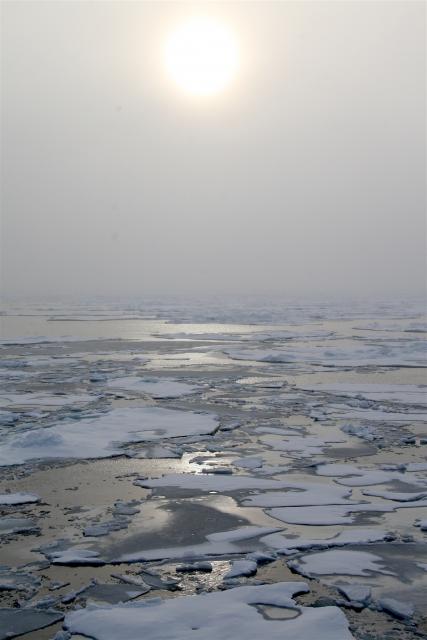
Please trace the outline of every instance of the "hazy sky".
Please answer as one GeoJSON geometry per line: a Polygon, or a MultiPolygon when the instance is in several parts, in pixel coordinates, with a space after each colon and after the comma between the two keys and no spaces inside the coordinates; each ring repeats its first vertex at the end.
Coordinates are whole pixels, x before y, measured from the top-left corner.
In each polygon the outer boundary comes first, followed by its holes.
{"type": "Polygon", "coordinates": [[[425,211],[425,3],[421,1],[206,2],[2,1],[2,290],[11,294],[245,293],[317,294],[322,293],[421,294],[425,283],[426,224],[425,211]],[[234,32],[240,46],[240,70],[226,91],[212,98],[197,99],[181,92],[167,76],[162,58],[166,35],[186,17],[203,14],[220,20],[234,32]]]}

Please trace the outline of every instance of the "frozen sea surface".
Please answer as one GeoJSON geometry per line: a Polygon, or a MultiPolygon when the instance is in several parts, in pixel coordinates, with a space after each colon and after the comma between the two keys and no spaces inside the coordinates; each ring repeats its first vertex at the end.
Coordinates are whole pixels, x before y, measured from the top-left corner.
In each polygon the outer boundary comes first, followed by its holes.
{"type": "Polygon", "coordinates": [[[414,640],[427,635],[425,601],[427,597],[426,544],[427,526],[426,321],[420,301],[324,303],[246,298],[197,300],[151,298],[142,300],[6,304],[2,315],[0,422],[0,619],[3,638],[25,633],[28,640],[90,637],[100,640],[206,638],[272,638],[342,640],[368,637],[373,640],[414,640]]]}

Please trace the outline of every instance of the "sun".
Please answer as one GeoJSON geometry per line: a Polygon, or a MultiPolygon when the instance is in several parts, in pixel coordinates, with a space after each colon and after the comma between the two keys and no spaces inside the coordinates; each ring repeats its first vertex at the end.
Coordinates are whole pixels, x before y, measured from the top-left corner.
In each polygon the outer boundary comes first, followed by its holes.
{"type": "Polygon", "coordinates": [[[223,25],[210,18],[200,17],[189,19],[176,28],[167,38],[165,50],[165,64],[170,76],[177,85],[187,93],[197,96],[209,96],[219,93],[227,87],[235,75],[239,64],[239,57],[237,43],[233,33],[223,25]]]}

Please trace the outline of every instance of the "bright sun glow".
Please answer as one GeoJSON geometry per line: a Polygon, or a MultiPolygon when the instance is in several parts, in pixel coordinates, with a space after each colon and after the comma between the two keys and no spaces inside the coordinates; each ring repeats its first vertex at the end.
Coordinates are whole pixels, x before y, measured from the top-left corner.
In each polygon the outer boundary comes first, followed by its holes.
{"type": "Polygon", "coordinates": [[[220,23],[208,18],[193,18],[180,25],[169,37],[166,44],[165,59],[167,68],[172,78],[182,89],[191,94],[201,96],[208,96],[218,93],[228,85],[234,76],[238,66],[238,51],[236,42],[232,33],[220,23]]]}

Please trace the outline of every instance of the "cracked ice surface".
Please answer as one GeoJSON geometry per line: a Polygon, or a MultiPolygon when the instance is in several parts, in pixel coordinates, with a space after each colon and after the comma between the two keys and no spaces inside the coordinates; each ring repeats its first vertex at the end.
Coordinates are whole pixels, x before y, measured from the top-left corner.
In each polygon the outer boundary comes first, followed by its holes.
{"type": "MultiPolygon", "coordinates": [[[[412,306],[396,302],[373,313],[356,306],[292,305],[250,309],[246,304],[180,307],[156,303],[150,305],[50,308],[43,317],[37,310],[37,337],[25,336],[24,325],[6,334],[0,372],[5,388],[0,397],[0,462],[2,534],[0,593],[8,634],[17,628],[14,598],[33,624],[58,618],[31,613],[59,603],[71,626],[96,639],[216,637],[245,638],[351,638],[345,613],[357,629],[357,637],[369,635],[361,615],[355,620],[343,598],[361,598],[381,637],[388,637],[382,626],[389,613],[404,624],[402,601],[409,602],[410,625],[419,625],[427,591],[425,553],[427,482],[425,415],[427,381],[421,317],[412,306]],[[294,608],[292,587],[280,587],[292,574],[288,569],[317,579],[303,604],[325,594],[343,608],[324,606],[294,608]],[[256,608],[261,598],[265,605],[285,607],[279,620],[256,608]],[[158,589],[171,589],[167,603],[153,599],[158,589]],[[144,602],[114,604],[138,593],[144,602]],[[373,328],[353,329],[366,320],[373,328]],[[109,605],[92,608],[90,599],[109,605]],[[76,334],[62,341],[64,332],[76,334]]],[[[415,640],[408,622],[401,638],[415,640]]],[[[56,628],[49,637],[69,638],[56,628]]]]}

